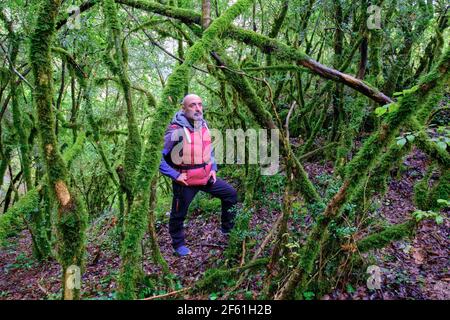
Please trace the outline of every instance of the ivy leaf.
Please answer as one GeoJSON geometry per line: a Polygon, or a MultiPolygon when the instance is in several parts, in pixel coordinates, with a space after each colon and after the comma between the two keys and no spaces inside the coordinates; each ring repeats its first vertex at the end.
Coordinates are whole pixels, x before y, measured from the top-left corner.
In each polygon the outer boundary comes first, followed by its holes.
{"type": "Polygon", "coordinates": [[[415,138],[416,137],[412,134],[410,134],[406,136],[406,138],[409,142],[413,142],[415,138]]]}
{"type": "Polygon", "coordinates": [[[450,205],[450,201],[443,199],[439,199],[438,198],[437,203],[443,205],[448,206],[450,205]]]}
{"type": "Polygon", "coordinates": [[[385,106],[381,107],[377,107],[375,110],[375,114],[379,117],[380,117],[387,112],[387,107],[385,106]]]}
{"type": "Polygon", "coordinates": [[[392,103],[388,105],[389,112],[394,112],[398,110],[399,108],[399,104],[397,103],[392,103]]]}
{"type": "Polygon", "coordinates": [[[217,293],[211,293],[209,297],[211,301],[212,300],[216,300],[218,297],[217,293]]]}
{"type": "Polygon", "coordinates": [[[303,295],[305,299],[306,300],[312,300],[314,298],[315,294],[316,293],[312,292],[308,291],[309,292],[304,292],[303,295]]]}
{"type": "Polygon", "coordinates": [[[439,216],[436,217],[435,220],[437,224],[442,224],[444,222],[444,218],[443,217],[439,215],[439,216]]]}
{"type": "Polygon", "coordinates": [[[406,144],[407,140],[404,138],[400,138],[402,139],[397,140],[397,145],[401,147],[402,147],[406,144]]]}
{"type": "Polygon", "coordinates": [[[347,293],[351,294],[357,291],[353,288],[351,284],[347,284],[346,288],[347,292],[347,293]]]}
{"type": "Polygon", "coordinates": [[[447,143],[443,141],[438,141],[440,142],[437,142],[438,147],[444,150],[446,150],[447,146],[447,143]]]}

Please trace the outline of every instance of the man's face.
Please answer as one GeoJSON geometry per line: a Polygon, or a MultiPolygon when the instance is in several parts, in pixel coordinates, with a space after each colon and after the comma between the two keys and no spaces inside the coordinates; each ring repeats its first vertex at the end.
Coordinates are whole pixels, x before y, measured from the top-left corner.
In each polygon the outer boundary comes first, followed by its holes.
{"type": "Polygon", "coordinates": [[[195,95],[190,95],[185,98],[183,108],[184,113],[186,117],[190,120],[195,121],[199,121],[203,119],[203,107],[201,98],[195,95]]]}

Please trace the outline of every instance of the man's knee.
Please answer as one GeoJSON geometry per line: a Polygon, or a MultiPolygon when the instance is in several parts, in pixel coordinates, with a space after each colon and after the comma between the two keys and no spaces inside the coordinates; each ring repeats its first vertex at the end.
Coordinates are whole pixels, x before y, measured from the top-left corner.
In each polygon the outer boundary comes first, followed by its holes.
{"type": "Polygon", "coordinates": [[[238,201],[237,191],[232,187],[230,185],[231,190],[230,201],[231,203],[236,204],[238,201]]]}
{"type": "Polygon", "coordinates": [[[230,185],[227,185],[227,189],[222,200],[232,205],[236,204],[238,201],[237,191],[230,185]]]}

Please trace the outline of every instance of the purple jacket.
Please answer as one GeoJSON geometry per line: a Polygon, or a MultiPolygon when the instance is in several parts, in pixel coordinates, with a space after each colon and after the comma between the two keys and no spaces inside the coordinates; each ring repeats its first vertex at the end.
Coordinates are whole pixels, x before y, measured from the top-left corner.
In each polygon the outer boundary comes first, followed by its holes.
{"type": "MultiPolygon", "coordinates": [[[[164,146],[162,152],[162,157],[160,163],[159,169],[161,173],[175,180],[181,174],[167,163],[166,158],[172,150],[175,145],[182,141],[171,141],[172,134],[176,128],[170,128],[171,125],[175,124],[181,127],[185,127],[191,131],[195,130],[193,126],[184,115],[183,111],[180,110],[175,114],[170,123],[168,128],[165,133],[164,140],[164,146]]],[[[212,170],[216,171],[218,170],[217,165],[215,161],[213,148],[211,148],[211,154],[212,170]]],[[[207,126],[206,120],[202,120],[202,126],[207,126]]]]}

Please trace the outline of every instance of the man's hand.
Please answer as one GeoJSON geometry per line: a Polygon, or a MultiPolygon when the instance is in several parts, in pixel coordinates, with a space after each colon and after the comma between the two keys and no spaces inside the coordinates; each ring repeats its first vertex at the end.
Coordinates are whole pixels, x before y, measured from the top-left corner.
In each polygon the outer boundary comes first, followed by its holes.
{"type": "Polygon", "coordinates": [[[208,179],[212,177],[213,179],[213,183],[215,183],[217,179],[216,176],[216,171],[212,170],[211,169],[208,179]]]}
{"type": "Polygon", "coordinates": [[[187,181],[186,183],[187,178],[187,174],[185,173],[181,173],[176,180],[178,182],[183,185],[188,186],[187,181]]]}

